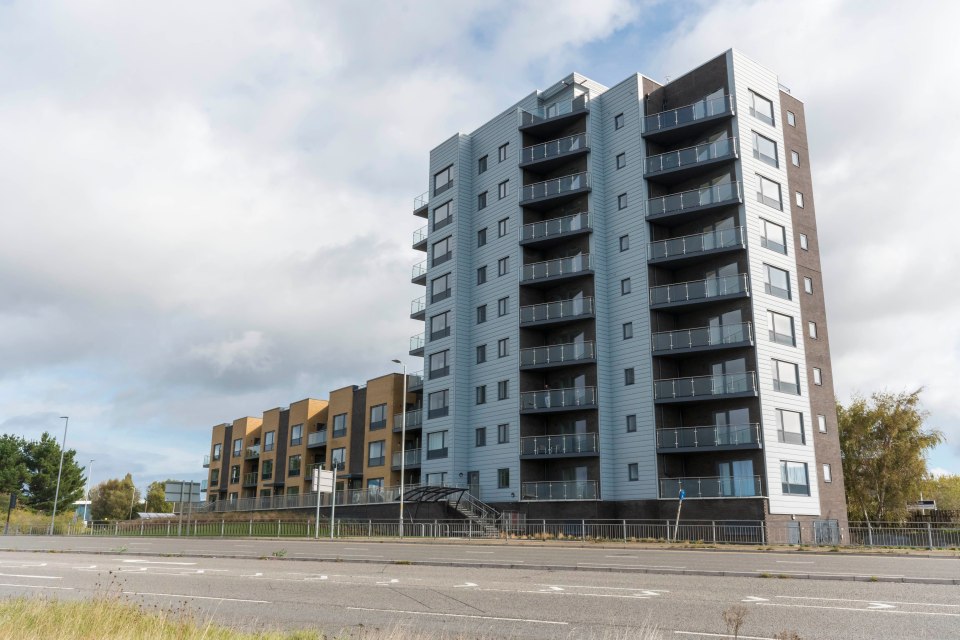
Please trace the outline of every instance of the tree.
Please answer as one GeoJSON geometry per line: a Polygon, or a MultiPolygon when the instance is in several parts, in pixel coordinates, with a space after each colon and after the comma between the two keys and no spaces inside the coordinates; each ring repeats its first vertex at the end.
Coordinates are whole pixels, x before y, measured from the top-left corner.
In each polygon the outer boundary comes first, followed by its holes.
{"type": "Polygon", "coordinates": [[[928,414],[920,409],[919,393],[923,390],[919,389],[911,393],[899,393],[879,392],[872,394],[869,401],[859,396],[853,398],[848,407],[837,405],[841,454],[848,507],[851,514],[862,514],[869,520],[899,520],[905,516],[907,503],[918,497],[922,481],[926,475],[926,452],[944,440],[942,433],[936,430],[925,430],[923,423],[928,414]]]}
{"type": "Polygon", "coordinates": [[[149,485],[146,496],[145,511],[151,513],[173,513],[173,504],[165,502],[165,482],[156,481],[149,485]]]}
{"type": "Polygon", "coordinates": [[[94,521],[111,520],[127,520],[133,517],[134,508],[141,498],[139,492],[135,487],[131,474],[127,473],[123,479],[109,479],[98,484],[90,491],[91,509],[91,516],[94,521]]]}
{"type": "Polygon", "coordinates": [[[23,438],[14,435],[2,434],[0,438],[0,494],[9,494],[15,492],[22,492],[25,485],[28,481],[30,476],[25,450],[26,444],[23,438]]]}
{"type": "Polygon", "coordinates": [[[922,482],[922,495],[925,500],[936,500],[936,505],[938,510],[950,511],[960,511],[960,475],[945,475],[937,477],[929,476],[922,482]]]}
{"type": "MultiPolygon", "coordinates": [[[[25,448],[26,462],[30,476],[27,482],[28,486],[25,501],[34,508],[46,512],[52,511],[57,488],[58,469],[60,464],[61,448],[54,437],[45,432],[39,441],[26,443],[25,448]]],[[[61,512],[69,508],[73,502],[83,497],[85,481],[84,468],[77,465],[75,460],[76,452],[72,449],[66,451],[63,457],[63,466],[59,488],[59,497],[57,501],[57,511],[61,512]]]]}

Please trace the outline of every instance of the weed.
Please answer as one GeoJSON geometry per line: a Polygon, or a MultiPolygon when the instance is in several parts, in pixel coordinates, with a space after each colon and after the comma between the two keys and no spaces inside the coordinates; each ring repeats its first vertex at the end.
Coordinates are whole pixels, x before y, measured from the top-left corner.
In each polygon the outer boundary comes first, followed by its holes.
{"type": "Polygon", "coordinates": [[[770,578],[773,576],[769,573],[763,572],[764,573],[760,573],[759,576],[761,578],[770,578]]]}
{"type": "Polygon", "coordinates": [[[879,580],[880,579],[876,576],[871,576],[869,580],[871,582],[878,582],[879,580]]]}
{"type": "Polygon", "coordinates": [[[745,621],[749,611],[741,605],[735,605],[722,612],[722,618],[727,628],[728,634],[731,634],[735,640],[739,637],[739,632],[745,621]]]}
{"type": "Polygon", "coordinates": [[[392,563],[395,565],[411,565],[411,562],[408,560],[397,560],[392,563]]]}
{"type": "Polygon", "coordinates": [[[272,551],[272,556],[275,558],[283,558],[287,555],[288,551],[284,549],[280,549],[273,552],[272,551]]]}
{"type": "Polygon", "coordinates": [[[794,631],[790,630],[785,630],[778,633],[773,636],[774,640],[802,640],[798,633],[794,631]]]}

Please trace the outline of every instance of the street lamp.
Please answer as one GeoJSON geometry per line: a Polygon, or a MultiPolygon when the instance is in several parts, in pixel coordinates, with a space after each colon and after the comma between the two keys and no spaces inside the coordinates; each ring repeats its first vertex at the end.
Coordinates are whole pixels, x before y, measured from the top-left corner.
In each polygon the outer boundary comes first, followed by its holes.
{"type": "Polygon", "coordinates": [[[61,446],[61,455],[59,464],[57,481],[55,493],[55,499],[53,505],[53,510],[49,536],[53,536],[55,523],[61,478],[65,449],[65,445],[69,420],[69,416],[62,416],[59,418],[65,420],[64,436],[61,446]]]}
{"type": "MultiPolygon", "coordinates": [[[[91,459],[88,464],[87,473],[87,480],[86,501],[90,503],[90,493],[92,486],[92,470],[95,459],[91,459]]],[[[85,520],[92,520],[92,504],[86,504],[85,520]]]]}
{"type": "Polygon", "coordinates": [[[399,524],[399,536],[401,540],[403,539],[404,511],[405,473],[405,440],[406,418],[406,407],[407,385],[406,365],[398,359],[392,359],[393,362],[401,365],[403,378],[402,387],[401,418],[401,464],[400,495],[399,524]]]}

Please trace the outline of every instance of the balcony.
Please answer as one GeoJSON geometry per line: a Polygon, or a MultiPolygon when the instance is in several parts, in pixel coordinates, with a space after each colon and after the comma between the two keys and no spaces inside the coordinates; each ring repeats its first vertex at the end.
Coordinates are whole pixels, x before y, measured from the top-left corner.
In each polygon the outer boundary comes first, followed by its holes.
{"type": "Polygon", "coordinates": [[[540,284],[579,276],[593,274],[591,254],[583,253],[579,255],[523,265],[521,277],[521,284],[540,284]]]}
{"type": "Polygon", "coordinates": [[[594,480],[586,480],[584,481],[561,481],[525,482],[521,483],[521,501],[563,501],[598,500],[598,483],[594,480]]]}
{"type": "Polygon", "coordinates": [[[708,498],[759,497],[763,495],[760,476],[725,476],[721,477],[698,477],[660,478],[660,499],[679,499],[679,490],[684,489],[686,499],[708,498]]]}
{"type": "Polygon", "coordinates": [[[258,480],[258,472],[252,472],[244,474],[242,483],[244,487],[256,487],[258,480]]]}
{"type": "MultiPolygon", "coordinates": [[[[404,468],[418,467],[421,465],[422,457],[422,449],[416,448],[418,449],[407,449],[404,453],[404,468]]],[[[401,466],[401,452],[394,452],[392,456],[392,470],[399,470],[401,466]]]]}
{"type": "Polygon", "coordinates": [[[583,342],[552,345],[520,349],[520,370],[526,370],[547,369],[595,362],[595,344],[592,340],[583,342]]]}
{"type": "Polygon", "coordinates": [[[598,454],[598,434],[593,433],[522,437],[520,441],[520,457],[524,459],[592,456],[598,454]]]}
{"type": "MultiPolygon", "coordinates": [[[[423,414],[422,409],[414,409],[406,412],[406,430],[422,428],[423,414]]],[[[393,432],[401,432],[403,427],[402,420],[402,413],[394,414],[393,423],[393,432]]]]}
{"type": "Polygon", "coordinates": [[[742,226],[729,229],[718,230],[652,242],[648,246],[648,263],[653,264],[663,265],[690,262],[717,254],[745,249],[742,226]]]}
{"type": "Polygon", "coordinates": [[[407,392],[422,390],[424,379],[424,371],[418,371],[420,372],[412,373],[407,375],[407,392]]]}
{"type": "Polygon", "coordinates": [[[708,450],[713,451],[747,449],[756,449],[760,448],[761,439],[760,424],[751,424],[671,428],[662,428],[657,430],[657,451],[663,453],[680,453],[702,451],[708,450]]]}
{"type": "Polygon", "coordinates": [[[734,113],[735,106],[734,95],[725,95],[710,99],[704,98],[692,104],[645,116],[642,137],[658,143],[664,143],[689,137],[713,127],[717,121],[731,117],[734,113]]]}
{"type": "Polygon", "coordinates": [[[310,448],[326,446],[328,439],[328,433],[326,429],[310,433],[307,435],[307,448],[310,448]]]}
{"type": "Polygon", "coordinates": [[[429,190],[417,196],[414,200],[414,215],[423,218],[428,218],[429,190]]]}
{"type": "Polygon", "coordinates": [[[654,401],[660,403],[672,403],[730,398],[753,397],[757,396],[757,380],[755,372],[710,375],[658,380],[654,380],[654,401]]]}
{"type": "Polygon", "coordinates": [[[589,152],[588,139],[586,132],[522,148],[520,155],[520,168],[534,168],[545,171],[555,168],[572,159],[585,154],[589,152]]]}
{"type": "Polygon", "coordinates": [[[596,387],[577,387],[575,388],[547,389],[542,391],[530,391],[521,393],[521,403],[520,410],[521,414],[555,413],[595,409],[597,405],[596,387]]]}
{"type": "Polygon", "coordinates": [[[545,246],[559,240],[574,236],[590,233],[592,229],[590,214],[585,212],[523,225],[520,232],[520,245],[525,246],[536,247],[545,246]]]}
{"type": "Polygon", "coordinates": [[[727,138],[715,141],[651,156],[646,159],[645,172],[644,178],[666,184],[675,184],[686,180],[714,166],[738,158],[737,138],[727,138]]]}
{"type": "Polygon", "coordinates": [[[520,308],[520,327],[546,326],[572,322],[594,317],[594,297],[584,297],[572,299],[525,306],[520,308]]]}
{"type": "Polygon", "coordinates": [[[413,284],[426,285],[427,273],[427,261],[425,260],[412,266],[411,281],[413,284]]]}
{"type": "Polygon", "coordinates": [[[331,463],[331,470],[335,470],[341,472],[345,470],[345,460],[333,460],[331,463]]]}
{"type": "Polygon", "coordinates": [[[203,468],[209,468],[210,464],[210,455],[204,455],[202,464],[203,468]]]}
{"type": "Polygon", "coordinates": [[[257,459],[260,457],[261,449],[260,445],[253,445],[246,448],[244,457],[248,460],[253,459],[257,459]]]}
{"type": "Polygon", "coordinates": [[[304,478],[308,481],[312,481],[314,470],[324,470],[325,463],[314,463],[309,465],[305,469],[305,474],[304,478]]]}
{"type": "Polygon", "coordinates": [[[526,185],[522,187],[520,206],[529,207],[539,209],[551,208],[590,191],[590,173],[584,172],[526,185]]]}
{"type": "Polygon", "coordinates": [[[751,323],[737,323],[739,324],[695,328],[654,333],[652,337],[652,350],[654,355],[663,356],[683,355],[696,352],[752,346],[754,341],[751,323]]]}
{"type": "Polygon", "coordinates": [[[736,205],[742,202],[742,191],[740,182],[727,182],[707,187],[647,199],[646,215],[647,219],[653,221],[684,222],[689,215],[715,209],[736,205]]]}
{"type": "Polygon", "coordinates": [[[422,333],[417,335],[411,336],[409,343],[409,352],[411,356],[422,357],[424,353],[425,341],[425,334],[422,333]]]}
{"type": "Polygon", "coordinates": [[[572,99],[545,105],[531,111],[520,109],[519,114],[520,118],[519,127],[522,131],[537,135],[545,135],[551,132],[561,130],[586,113],[589,108],[589,96],[585,94],[572,99]]]}
{"type": "Polygon", "coordinates": [[[426,296],[422,296],[416,299],[411,302],[411,311],[410,315],[411,319],[420,320],[425,320],[426,296]]]}
{"type": "Polygon", "coordinates": [[[428,226],[426,225],[413,232],[412,247],[414,250],[427,251],[428,226]]]}
{"type": "Polygon", "coordinates": [[[650,309],[656,309],[682,307],[728,299],[745,297],[749,296],[748,274],[739,274],[734,276],[727,276],[687,282],[655,286],[650,288],[650,309]]]}

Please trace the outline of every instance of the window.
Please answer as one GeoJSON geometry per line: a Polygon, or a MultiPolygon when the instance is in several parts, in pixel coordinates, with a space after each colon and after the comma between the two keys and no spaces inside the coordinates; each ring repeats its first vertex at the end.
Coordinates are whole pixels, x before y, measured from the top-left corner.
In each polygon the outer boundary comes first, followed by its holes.
{"type": "Polygon", "coordinates": [[[800,393],[798,367],[797,364],[777,360],[773,360],[773,382],[774,390],[780,392],[799,395],[800,393]]]}
{"type": "Polygon", "coordinates": [[[243,445],[243,439],[235,439],[233,443],[233,457],[240,457],[242,453],[243,445]]]}
{"type": "Polygon", "coordinates": [[[762,176],[758,175],[759,189],[757,193],[758,201],[776,209],[782,210],[781,192],[779,184],[762,176]]]}
{"type": "Polygon", "coordinates": [[[621,294],[624,295],[631,293],[631,282],[630,278],[626,278],[621,280],[621,294]]]}
{"type": "Polygon", "coordinates": [[[434,209],[433,216],[433,227],[434,231],[438,230],[446,226],[452,222],[451,201],[449,201],[434,209]]]}
{"type": "Polygon", "coordinates": [[[787,121],[788,125],[792,126],[796,126],[796,122],[795,115],[793,112],[789,111],[786,112],[787,117],[787,121]]]}
{"type": "Polygon", "coordinates": [[[498,316],[502,317],[508,314],[509,308],[509,297],[504,297],[499,299],[498,300],[498,316]]]}
{"type": "Polygon", "coordinates": [[[434,243],[432,247],[432,265],[437,266],[451,259],[452,255],[452,237],[449,236],[439,241],[434,243]]]}
{"type": "Polygon", "coordinates": [[[449,322],[450,312],[448,311],[432,316],[430,320],[430,341],[441,339],[450,335],[450,326],[449,322]]]}
{"type": "Polygon", "coordinates": [[[789,280],[789,273],[785,270],[774,267],[770,265],[764,265],[765,273],[765,293],[789,300],[791,299],[789,280]]]}
{"type": "Polygon", "coordinates": [[[502,182],[498,184],[498,199],[504,199],[508,194],[508,186],[509,180],[502,182]]]}
{"type": "Polygon", "coordinates": [[[437,392],[430,393],[428,397],[428,419],[447,416],[449,412],[449,390],[445,389],[437,392]]]}
{"type": "Polygon", "coordinates": [[[797,208],[804,208],[804,197],[802,192],[797,191],[795,194],[795,200],[797,208]]]}
{"type": "Polygon", "coordinates": [[[301,460],[302,456],[299,454],[288,457],[288,477],[295,477],[300,476],[301,470],[301,460]]]}
{"type": "Polygon", "coordinates": [[[498,488],[509,488],[510,484],[510,468],[501,468],[497,470],[498,488]]]}
{"type": "Polygon", "coordinates": [[[431,280],[431,302],[433,303],[441,301],[451,296],[450,284],[451,280],[449,273],[431,280]]]}
{"type": "Polygon", "coordinates": [[[820,368],[814,367],[812,371],[813,375],[813,381],[815,385],[822,385],[822,371],[820,368]]]}
{"type": "Polygon", "coordinates": [[[810,495],[806,463],[802,463],[785,461],[781,461],[781,470],[782,492],[787,495],[810,495]]]}
{"type": "Polygon", "coordinates": [[[431,354],[429,358],[429,379],[432,380],[445,376],[449,374],[449,350],[445,350],[431,354]]]}
{"type": "Polygon", "coordinates": [[[624,119],[624,114],[620,113],[615,116],[614,121],[615,130],[618,130],[624,127],[625,122],[624,119]]]}
{"type": "Polygon", "coordinates": [[[368,443],[368,467],[383,466],[385,462],[385,440],[381,440],[368,443]]]}
{"type": "Polygon", "coordinates": [[[341,447],[332,450],[331,455],[331,464],[332,468],[341,471],[345,469],[345,448],[341,447]]]}
{"type": "Polygon", "coordinates": [[[623,252],[629,249],[629,235],[624,235],[619,237],[619,243],[620,251],[623,252]]]}
{"type": "Polygon", "coordinates": [[[799,236],[799,240],[800,248],[805,251],[809,250],[808,241],[808,235],[800,233],[799,236]]]}
{"type": "Polygon", "coordinates": [[[487,171],[488,158],[487,154],[483,156],[478,159],[478,175],[483,173],[487,171]]]}
{"type": "Polygon", "coordinates": [[[498,161],[501,162],[505,161],[507,158],[507,152],[509,143],[505,143],[498,148],[498,161]]]}
{"type": "Polygon", "coordinates": [[[509,380],[498,381],[498,400],[504,400],[509,398],[509,380]]]}
{"type": "Polygon", "coordinates": [[[616,169],[618,170],[624,168],[626,165],[626,153],[621,153],[616,156],[616,169]]]}
{"type": "Polygon", "coordinates": [[[272,479],[273,469],[274,464],[272,460],[266,460],[261,463],[260,471],[261,469],[261,480],[267,480],[272,479]]]}
{"type": "Polygon", "coordinates": [[[475,429],[475,447],[481,447],[486,446],[486,427],[480,427],[475,429]]]}
{"type": "Polygon", "coordinates": [[[238,498],[238,493],[236,492],[231,492],[228,497],[229,501],[232,502],[237,502],[238,498]]]}
{"type": "Polygon", "coordinates": [[[509,257],[504,257],[498,260],[498,276],[503,276],[507,274],[509,270],[509,257]]]}
{"type": "Polygon", "coordinates": [[[295,496],[299,495],[299,487],[292,486],[286,488],[286,492],[285,495],[290,496],[295,496]]]}
{"type": "Polygon", "coordinates": [[[802,413],[780,409],[776,409],[777,418],[778,438],[779,442],[793,444],[804,444],[805,441],[803,428],[802,413]]]}
{"type": "Polygon", "coordinates": [[[477,316],[476,322],[479,324],[485,323],[487,318],[486,309],[487,311],[486,305],[481,305],[477,307],[476,317],[477,316]]]}
{"type": "Polygon", "coordinates": [[[383,403],[370,407],[370,421],[369,430],[377,430],[385,428],[387,423],[387,404],[383,403]]]}
{"type": "Polygon", "coordinates": [[[447,440],[447,430],[430,433],[427,436],[427,459],[437,459],[448,457],[447,440]]]}
{"type": "Polygon", "coordinates": [[[627,193],[622,193],[624,194],[619,194],[617,198],[618,210],[624,210],[627,206],[627,193]]]}
{"type": "Polygon", "coordinates": [[[768,326],[769,338],[771,342],[792,346],[796,346],[793,320],[792,316],[786,315],[771,311],[768,311],[768,326]]]}
{"type": "Polygon", "coordinates": [[[212,456],[213,461],[217,461],[221,459],[222,455],[222,444],[218,443],[213,446],[213,458],[212,456]]]}
{"type": "Polygon", "coordinates": [[[486,344],[482,345],[478,345],[476,348],[476,363],[479,364],[486,362],[486,344]]]}
{"type": "Polygon", "coordinates": [[[452,186],[453,179],[452,176],[452,164],[434,175],[434,195],[444,192],[452,186]]]}
{"type": "Polygon", "coordinates": [[[342,437],[346,435],[347,431],[346,423],[347,413],[334,415],[333,422],[333,432],[332,437],[342,437]]]}
{"type": "Polygon", "coordinates": [[[634,384],[635,379],[635,375],[634,368],[625,368],[624,371],[624,384],[628,386],[634,384]]]}
{"type": "Polygon", "coordinates": [[[270,431],[265,433],[264,438],[264,442],[263,451],[266,452],[272,451],[274,449],[275,441],[275,431],[270,431]]]}
{"type": "Polygon", "coordinates": [[[371,478],[367,480],[367,489],[377,490],[383,488],[383,478],[371,478]]]}
{"type": "Polygon", "coordinates": [[[787,254],[785,231],[784,227],[761,218],[761,246],[779,253],[787,254]]]}
{"type": "Polygon", "coordinates": [[[632,322],[628,322],[622,324],[623,338],[625,340],[633,338],[633,327],[632,322]]]}
{"type": "Polygon", "coordinates": [[[775,126],[774,114],[773,109],[773,105],[771,101],[751,91],[751,101],[750,114],[757,119],[770,125],[775,126]]]}
{"type": "Polygon", "coordinates": [[[487,204],[487,192],[483,192],[477,195],[477,211],[482,210],[486,208],[487,204]]]}
{"type": "Polygon", "coordinates": [[[505,218],[498,221],[498,237],[503,237],[507,235],[508,229],[508,224],[509,218],[505,218]]]}
{"type": "Polygon", "coordinates": [[[820,433],[827,433],[826,415],[817,415],[818,429],[820,433]]]}
{"type": "Polygon", "coordinates": [[[475,388],[475,401],[477,405],[481,405],[486,403],[486,385],[480,385],[475,388]]]}
{"type": "MultiPolygon", "coordinates": [[[[220,470],[217,468],[211,469],[210,476],[210,485],[215,485],[219,483],[219,476],[220,470]]],[[[263,464],[266,465],[266,462],[263,464]]]]}
{"type": "Polygon", "coordinates": [[[260,491],[260,497],[264,498],[268,498],[272,496],[272,490],[268,488],[262,488],[260,491]]]}
{"type": "Polygon", "coordinates": [[[805,293],[809,294],[813,294],[813,283],[812,278],[808,277],[803,278],[804,285],[804,289],[805,293]]]}
{"type": "Polygon", "coordinates": [[[798,152],[791,150],[791,161],[793,165],[799,167],[800,165],[800,157],[798,152]]]}
{"type": "Polygon", "coordinates": [[[486,276],[487,271],[486,266],[482,266],[477,269],[477,285],[483,285],[487,280],[487,274],[486,276]]]}
{"type": "Polygon", "coordinates": [[[639,470],[638,463],[629,463],[628,466],[628,481],[639,481],[639,470]]]}
{"type": "Polygon", "coordinates": [[[484,228],[477,231],[477,248],[482,247],[486,245],[487,241],[487,228],[484,228]]]}
{"type": "Polygon", "coordinates": [[[504,338],[499,340],[498,341],[498,357],[501,358],[505,357],[509,355],[509,338],[504,338]]]}
{"type": "Polygon", "coordinates": [[[626,432],[631,433],[636,432],[637,428],[636,419],[636,414],[631,414],[626,416],[626,432]]]}
{"type": "Polygon", "coordinates": [[[812,321],[808,321],[808,337],[812,339],[818,339],[818,335],[817,324],[812,321]]]}
{"type": "Polygon", "coordinates": [[[510,441],[509,424],[498,424],[498,444],[508,443],[510,441]]]}
{"type": "Polygon", "coordinates": [[[302,444],[303,438],[303,425],[301,424],[291,426],[291,435],[290,446],[298,446],[302,444]]]}
{"type": "Polygon", "coordinates": [[[777,148],[775,142],[753,131],[753,157],[771,166],[775,167],[779,166],[778,161],[777,148]]]}

